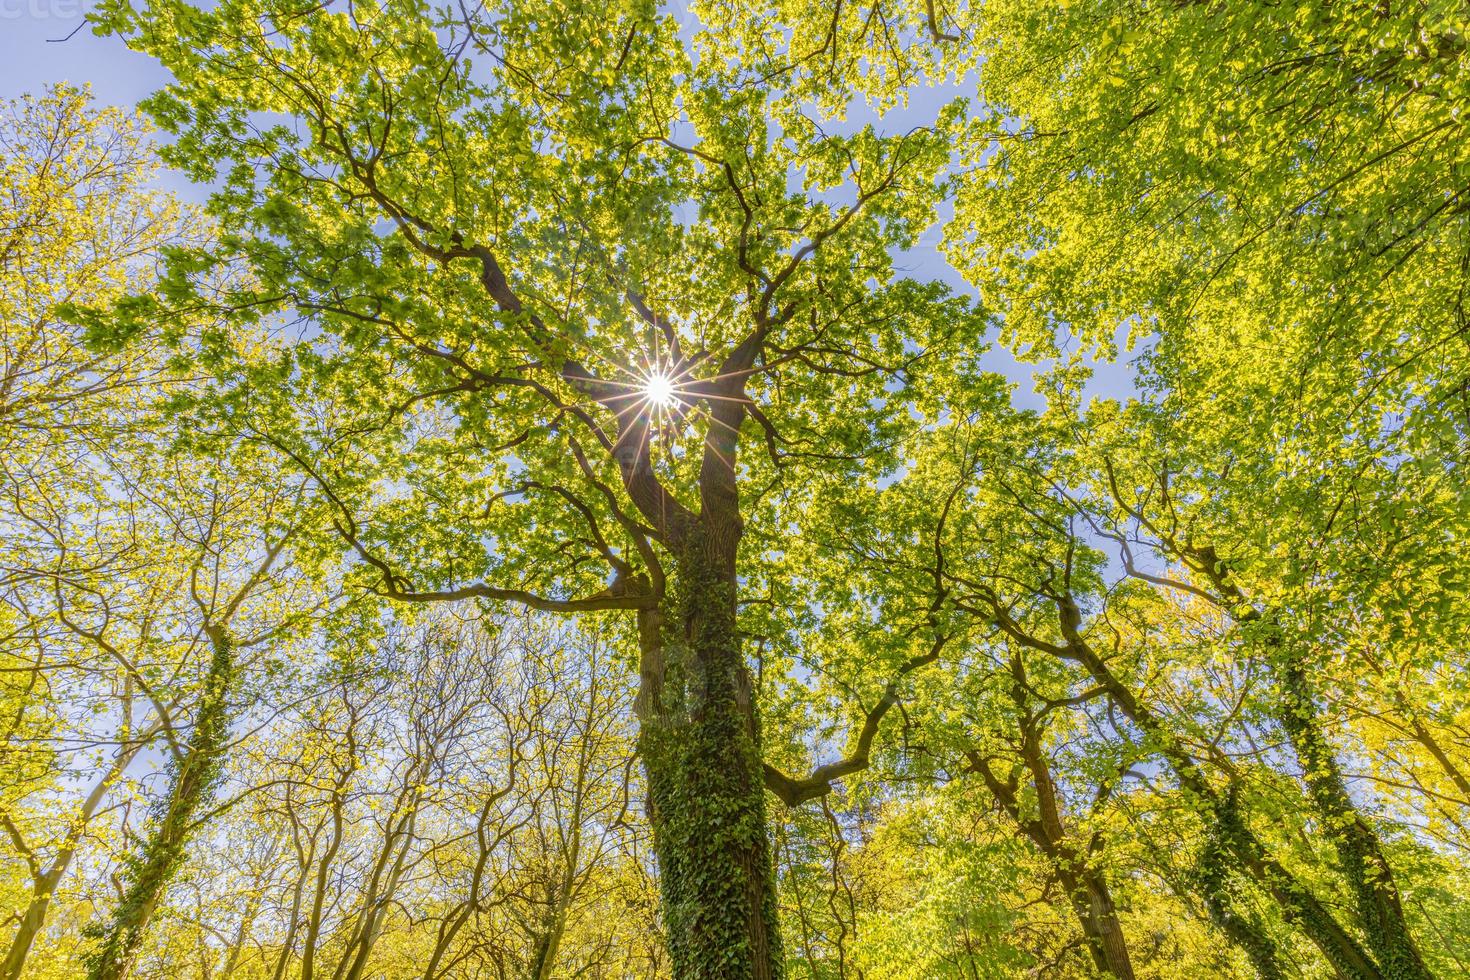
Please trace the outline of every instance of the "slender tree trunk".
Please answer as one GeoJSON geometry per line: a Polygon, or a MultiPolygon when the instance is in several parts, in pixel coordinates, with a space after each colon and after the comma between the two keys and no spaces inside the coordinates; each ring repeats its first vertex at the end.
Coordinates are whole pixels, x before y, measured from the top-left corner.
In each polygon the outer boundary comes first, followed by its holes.
{"type": "Polygon", "coordinates": [[[1097,971],[1124,980],[1132,980],[1135,976],[1122,926],[1104,876],[1089,864],[1086,853],[1067,839],[1062,807],[1042,744],[1045,727],[1044,716],[1034,711],[1024,663],[1019,656],[1012,656],[1010,667],[1012,682],[1009,692],[1016,709],[1019,728],[1019,753],[1035,796],[1035,815],[1023,809],[1019,795],[1018,770],[1013,769],[1004,780],[996,776],[986,759],[974,750],[968,753],[971,768],[979,774],[1001,807],[1047,858],[1075,914],[1097,971]]]}
{"type": "Polygon", "coordinates": [[[1402,704],[1403,700],[1400,696],[1401,707],[1409,719],[1414,739],[1429,752],[1444,772],[1463,795],[1463,802],[1470,806],[1470,777],[1452,761],[1444,748],[1419,718],[1412,713],[1412,709],[1402,704]]]}
{"type": "MultiPolygon", "coordinates": [[[[1082,855],[1064,840],[1059,819],[1048,820],[1046,792],[1040,785],[1035,785],[1040,815],[1033,819],[1022,812],[1015,783],[1001,782],[983,761],[972,760],[972,765],[985,781],[992,794],[1011,818],[1051,862],[1056,879],[1061,884],[1085,938],[1090,956],[1099,972],[1123,980],[1133,980],[1134,974],[1124,932],[1104,876],[1088,867],[1082,855]]],[[[1051,817],[1058,817],[1053,805],[1051,817]]]]}
{"type": "Polygon", "coordinates": [[[666,598],[662,609],[639,613],[643,657],[639,747],[647,778],[649,813],[660,870],[664,918],[675,980],[777,980],[783,972],[768,836],[763,777],[751,681],[737,638],[735,552],[741,530],[738,516],[714,519],[708,501],[704,514],[695,522],[675,555],[674,595],[666,598]]]}
{"type": "Polygon", "coordinates": [[[288,786],[287,793],[287,805],[290,816],[293,848],[296,854],[298,872],[292,892],[292,898],[285,935],[270,980],[282,980],[291,959],[299,926],[306,881],[311,869],[316,849],[316,830],[311,836],[309,850],[304,850],[301,845],[300,825],[291,807],[292,795],[288,786]]]}
{"type": "MultiPolygon", "coordinates": [[[[30,952],[45,923],[50,903],[61,880],[70,866],[85,828],[107,796],[108,791],[137,754],[141,746],[158,730],[155,725],[129,747],[119,750],[102,776],[91,788],[61,847],[47,869],[33,876],[32,897],[21,917],[9,948],[0,967],[0,977],[4,980],[20,980],[30,952]]],[[[13,835],[20,832],[7,823],[13,835]]]]}
{"type": "Polygon", "coordinates": [[[413,846],[418,818],[423,801],[425,783],[429,776],[436,750],[435,737],[420,730],[415,740],[413,762],[405,769],[381,846],[375,858],[353,927],[333,974],[334,980],[358,980],[363,974],[372,951],[382,931],[387,908],[395,898],[413,846]]]}
{"type": "Polygon", "coordinates": [[[210,631],[213,652],[194,729],[161,812],[139,854],[129,860],[125,893],[102,935],[102,943],[91,964],[88,980],[124,980],[130,971],[151,919],[185,856],[186,845],[200,811],[209,802],[218,778],[228,735],[228,699],[234,676],[234,650],[232,640],[221,630],[210,631]]]}
{"type": "Polygon", "coordinates": [[[31,900],[21,917],[3,965],[4,980],[19,980],[23,972],[28,955],[44,925],[55,882],[48,873],[43,880],[37,883],[31,900]]]}
{"type": "Polygon", "coordinates": [[[565,932],[572,903],[578,887],[580,868],[586,782],[591,761],[593,718],[598,696],[597,678],[593,675],[587,699],[588,714],[584,720],[583,736],[580,742],[570,818],[560,830],[563,834],[562,872],[555,884],[546,929],[534,955],[532,974],[533,980],[551,980],[565,932]]]}
{"type": "MultiPolygon", "coordinates": [[[[1071,651],[1122,712],[1152,738],[1169,761],[1184,791],[1200,802],[1220,842],[1223,855],[1228,854],[1241,871],[1250,875],[1265,888],[1288,918],[1302,930],[1344,980],[1390,980],[1368,952],[1300,880],[1268,855],[1266,848],[1246,824],[1228,798],[1209,783],[1192,757],[1180,749],[1165,725],[1122,684],[1096,652],[1084,643],[1073,628],[1063,628],[1072,646],[1071,651]]],[[[1080,622],[1080,612],[1069,610],[1073,622],[1080,622]]]]}
{"type": "Polygon", "coordinates": [[[237,968],[244,950],[244,942],[254,925],[262,897],[260,892],[256,891],[251,893],[246,905],[245,912],[237,927],[234,938],[228,950],[226,959],[219,976],[219,980],[229,980],[237,968]]]}
{"type": "MultiPolygon", "coordinates": [[[[1088,861],[1081,849],[1068,841],[1055,782],[1042,749],[1042,721],[1030,712],[1023,664],[1018,656],[1012,663],[1013,678],[1012,697],[1022,718],[1022,758],[1030,773],[1037,800],[1038,816],[1032,829],[1034,840],[1047,842],[1043,846],[1059,870],[1064,872],[1064,884],[1078,914],[1095,961],[1101,970],[1121,980],[1133,980],[1134,973],[1123,930],[1104,877],[1088,861]]],[[[1012,798],[1016,818],[1020,819],[1020,808],[1012,798]]]]}
{"type": "Polygon", "coordinates": [[[481,893],[487,866],[493,850],[505,839],[506,833],[504,829],[492,839],[488,832],[487,825],[495,804],[513,789],[518,765],[517,756],[513,753],[509,762],[510,770],[505,786],[486,799],[479,812],[475,834],[478,845],[478,855],[471,876],[469,891],[465,899],[457,905],[440,925],[434,949],[425,968],[422,980],[435,980],[439,975],[443,961],[457,935],[479,910],[482,898],[481,893]]]}
{"type": "Polygon", "coordinates": [[[1349,795],[1336,755],[1319,723],[1318,713],[1301,658],[1289,653],[1279,675],[1284,702],[1278,718],[1289,737],[1304,772],[1304,778],[1326,834],[1334,843],[1343,875],[1350,888],[1367,941],[1385,976],[1394,980],[1433,980],[1410,933],[1395,880],[1378,836],[1349,795]]]}
{"type": "Polygon", "coordinates": [[[415,786],[423,777],[410,772],[406,787],[408,812],[401,817],[387,836],[379,859],[374,868],[357,924],[334,974],[334,980],[361,980],[369,958],[382,931],[387,907],[396,895],[413,843],[418,810],[422,800],[422,791],[415,786]]]}
{"type": "Polygon", "coordinates": [[[1321,819],[1324,834],[1335,844],[1341,872],[1354,898],[1358,919],[1382,975],[1390,980],[1434,980],[1412,939],[1392,871],[1383,853],[1379,837],[1350,796],[1333,748],[1321,727],[1317,706],[1300,652],[1290,648],[1274,616],[1255,607],[1230,576],[1213,549],[1195,549],[1190,554],[1229,602],[1237,622],[1251,629],[1264,629],[1263,644],[1279,661],[1273,665],[1283,701],[1275,716],[1289,737],[1303,769],[1309,795],[1321,819]]]}
{"type": "Polygon", "coordinates": [[[355,744],[353,765],[339,782],[332,803],[332,830],[328,845],[316,869],[312,903],[305,933],[300,974],[301,980],[313,980],[315,973],[315,957],[321,931],[328,881],[332,864],[343,840],[344,828],[344,791],[347,783],[355,769],[355,744]]]}
{"type": "MultiPolygon", "coordinates": [[[[37,938],[44,927],[51,900],[60,881],[70,864],[75,852],[75,841],[63,848],[49,868],[32,882],[32,896],[18,923],[11,945],[0,969],[0,975],[6,980],[20,980],[29,954],[37,938]]],[[[105,779],[98,787],[105,790],[105,779]]]]}

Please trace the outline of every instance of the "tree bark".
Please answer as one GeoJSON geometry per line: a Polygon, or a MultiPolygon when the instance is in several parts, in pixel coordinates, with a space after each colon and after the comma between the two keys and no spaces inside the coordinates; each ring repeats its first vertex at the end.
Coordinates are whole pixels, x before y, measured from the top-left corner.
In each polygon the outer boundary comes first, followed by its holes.
{"type": "Polygon", "coordinates": [[[639,613],[643,657],[639,747],[647,778],[649,815],[661,874],[664,918],[675,980],[777,980],[783,973],[768,836],[763,776],[752,686],[737,634],[735,555],[741,529],[738,516],[716,517],[708,505],[676,549],[671,591],[658,608],[639,613]]]}
{"type": "Polygon", "coordinates": [[[1317,710],[1301,658],[1289,653],[1279,673],[1284,703],[1277,717],[1290,739],[1302,767],[1308,791],[1337,852],[1342,873],[1349,886],[1368,945],[1378,961],[1384,975],[1392,980],[1432,980],[1433,976],[1424,963],[1408,927],[1397,886],[1377,834],[1351,798],[1334,751],[1320,725],[1317,710]]]}
{"type": "Polygon", "coordinates": [[[1211,546],[1180,549],[1171,549],[1208,577],[1223,598],[1220,602],[1242,626],[1264,630],[1263,647],[1274,655],[1272,664],[1281,698],[1279,709],[1272,714],[1289,737],[1301,765],[1309,796],[1320,817],[1324,834],[1335,844],[1341,872],[1354,899],[1355,910],[1367,944],[1383,976],[1392,980],[1433,980],[1409,930],[1396,883],[1377,834],[1350,795],[1333,748],[1321,726],[1317,705],[1300,651],[1290,647],[1274,614],[1255,607],[1211,546]]]}
{"type": "MultiPolygon", "coordinates": [[[[1253,913],[1243,908],[1232,888],[1232,869],[1236,864],[1229,844],[1223,840],[1220,831],[1225,822],[1217,817],[1206,821],[1206,837],[1194,870],[1187,878],[1203,901],[1212,921],[1249,959],[1260,980],[1283,980],[1287,975],[1277,946],[1253,913]]],[[[1234,792],[1227,789],[1220,804],[1233,814],[1238,804],[1234,792]]]]}
{"type": "Polygon", "coordinates": [[[129,974],[148,926],[173,877],[184,860],[186,846],[201,809],[209,803],[218,778],[228,736],[228,697],[233,683],[235,662],[233,641],[221,630],[209,631],[213,652],[196,721],[185,754],[175,773],[169,793],[141,853],[130,859],[127,871],[128,884],[109,924],[103,929],[101,946],[90,963],[89,980],[124,980],[129,974]]]}
{"type": "Polygon", "coordinates": [[[1084,936],[1093,963],[1100,973],[1123,980],[1131,980],[1135,977],[1124,932],[1105,879],[1099,872],[1088,867],[1084,856],[1065,840],[1054,798],[1049,772],[1042,778],[1032,769],[1039,813],[1034,818],[1023,813],[1015,784],[998,779],[983,760],[972,760],[972,766],[981,775],[997,802],[1050,861],[1057,882],[1062,886],[1084,936]]]}
{"type": "Polygon", "coordinates": [[[1037,798],[1038,816],[1034,829],[1037,841],[1044,840],[1080,920],[1094,959],[1100,969],[1120,980],[1133,980],[1134,974],[1123,930],[1104,877],[1095,867],[1091,867],[1084,853],[1067,840],[1055,783],[1042,749],[1040,720],[1028,711],[1021,663],[1018,657],[1013,664],[1016,682],[1011,693],[1022,715],[1022,757],[1030,774],[1037,798]]]}
{"type": "Polygon", "coordinates": [[[1096,957],[1099,953],[1103,969],[1121,980],[1132,980],[1134,975],[1125,935],[1105,879],[1102,875],[1091,869],[1084,869],[1079,876],[1080,880],[1073,890],[1074,902],[1086,902],[1086,920],[1089,928],[1088,939],[1096,957]]]}
{"type": "MultiPolygon", "coordinates": [[[[37,885],[41,890],[36,891],[21,917],[3,965],[4,980],[19,980],[23,973],[27,957],[44,925],[55,883],[50,881],[43,881],[37,885]]],[[[48,874],[47,879],[54,877],[48,874]]],[[[53,876],[59,879],[60,874],[53,876]]]]}
{"type": "Polygon", "coordinates": [[[44,927],[50,904],[56,890],[74,858],[86,827],[123,771],[162,726],[156,723],[135,740],[118,750],[106,771],[92,786],[55,856],[43,872],[40,863],[25,845],[18,829],[5,818],[5,825],[17,847],[35,863],[32,868],[32,897],[21,917],[9,948],[0,967],[0,977],[4,980],[20,980],[33,945],[44,927]]]}
{"type": "Polygon", "coordinates": [[[969,753],[971,767],[981,776],[994,798],[1051,863],[1057,882],[1062,886],[1082,930],[1090,954],[1099,973],[1123,980],[1135,980],[1126,939],[1105,878],[1089,861],[1083,849],[1068,839],[1061,802],[1042,744],[1046,712],[1034,710],[1024,664],[1019,656],[1012,656],[1010,667],[1012,682],[1009,693],[1017,713],[1019,741],[1016,747],[1035,793],[1036,809],[1034,815],[1022,809],[1016,770],[1003,780],[995,775],[986,759],[973,752],[969,753]]]}
{"type": "Polygon", "coordinates": [[[1184,791],[1198,800],[1221,846],[1222,856],[1228,854],[1239,868],[1263,886],[1290,921],[1299,926],[1344,980],[1390,980],[1373,958],[1306,886],[1274,859],[1242,819],[1228,797],[1210,784],[1193,758],[1181,749],[1165,725],[1147,707],[1141,704],[1078,633],[1082,614],[1069,599],[1062,603],[1062,631],[1069,644],[1065,654],[1082,665],[1124,715],[1136,724],[1153,740],[1174,771],[1184,791]]]}

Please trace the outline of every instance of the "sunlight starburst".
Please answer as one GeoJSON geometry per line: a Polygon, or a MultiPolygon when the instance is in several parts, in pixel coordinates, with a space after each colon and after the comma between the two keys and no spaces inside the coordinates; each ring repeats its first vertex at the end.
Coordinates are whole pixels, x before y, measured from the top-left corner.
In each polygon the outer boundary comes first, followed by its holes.
{"type": "Polygon", "coordinates": [[[644,379],[643,390],[644,396],[649,403],[655,407],[665,409],[673,407],[676,401],[676,397],[674,380],[667,374],[661,371],[654,371],[644,379]]]}

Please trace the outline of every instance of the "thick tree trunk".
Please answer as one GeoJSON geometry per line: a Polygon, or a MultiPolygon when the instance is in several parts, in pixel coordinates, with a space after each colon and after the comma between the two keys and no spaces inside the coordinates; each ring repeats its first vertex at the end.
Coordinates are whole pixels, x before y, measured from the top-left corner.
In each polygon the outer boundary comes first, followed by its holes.
{"type": "Polygon", "coordinates": [[[1059,867],[1056,870],[1057,880],[1066,892],[1085,939],[1088,951],[1099,974],[1123,980],[1133,980],[1134,976],[1125,936],[1105,881],[1101,877],[1091,873],[1079,874],[1072,870],[1059,867]]]}
{"type": "MultiPolygon", "coordinates": [[[[1200,890],[1212,921],[1234,945],[1245,953],[1260,980],[1282,980],[1286,977],[1276,945],[1256,921],[1240,913],[1227,889],[1204,887],[1200,890]]],[[[1221,876],[1220,886],[1226,884],[1221,876]]]]}
{"type": "Polygon", "coordinates": [[[200,812],[212,797],[228,735],[228,698],[234,675],[234,648],[231,639],[221,631],[210,632],[213,653],[196,722],[164,804],[139,855],[129,860],[125,893],[102,935],[102,942],[90,965],[89,980],[124,980],[130,972],[148,926],[174,875],[182,864],[188,839],[200,812]]]}
{"type": "Polygon", "coordinates": [[[1082,886],[1088,900],[1088,918],[1095,933],[1088,937],[1093,948],[1103,950],[1103,960],[1106,970],[1119,980],[1133,980],[1133,961],[1127,953],[1127,938],[1123,932],[1123,924],[1117,915],[1117,908],[1113,908],[1113,895],[1108,888],[1106,879],[1095,871],[1087,870],[1082,877],[1082,886]]]}
{"type": "Polygon", "coordinates": [[[778,980],[783,970],[767,829],[763,775],[751,685],[736,630],[735,548],[740,534],[738,517],[720,524],[706,513],[693,525],[675,556],[675,577],[662,608],[640,613],[643,686],[639,700],[639,747],[647,779],[649,813],[660,870],[664,919],[675,980],[778,980]]]}

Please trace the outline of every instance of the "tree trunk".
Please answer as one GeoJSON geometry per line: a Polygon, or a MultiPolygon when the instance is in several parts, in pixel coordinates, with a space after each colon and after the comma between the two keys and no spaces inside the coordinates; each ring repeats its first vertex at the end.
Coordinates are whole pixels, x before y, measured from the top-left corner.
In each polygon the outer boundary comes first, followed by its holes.
{"type": "MultiPolygon", "coordinates": [[[[61,880],[73,861],[84,830],[121,774],[160,726],[154,725],[135,741],[118,751],[108,768],[91,788],[50,866],[43,873],[37,868],[33,871],[32,897],[17,926],[17,930],[0,968],[0,977],[4,980],[20,980],[33,944],[44,927],[50,903],[61,880]]],[[[20,832],[7,822],[7,826],[15,836],[20,832]]]]}
{"type": "Polygon", "coordinates": [[[91,961],[88,980],[123,980],[128,976],[150,921],[185,856],[187,842],[201,809],[209,803],[218,778],[228,734],[228,699],[234,676],[234,650],[232,640],[222,631],[210,631],[213,652],[197,717],[183,760],[177,767],[170,791],[140,855],[130,858],[127,870],[128,885],[110,923],[103,929],[101,946],[91,961]]]}
{"type": "Polygon", "coordinates": [[[1397,700],[1409,721],[1414,740],[1426,749],[1463,796],[1461,803],[1470,807],[1470,777],[1452,761],[1444,748],[1429,730],[1400,696],[1397,700]]]}
{"type": "Polygon", "coordinates": [[[979,773],[1002,808],[1048,859],[1081,928],[1090,955],[1099,973],[1123,980],[1134,980],[1134,973],[1124,932],[1105,879],[1100,873],[1087,867],[1086,859],[1065,838],[1048,768],[1034,768],[1029,757],[1028,766],[1032,771],[1039,812],[1034,818],[1023,812],[1014,777],[1007,783],[996,777],[983,760],[972,759],[972,767],[979,773]]]}
{"type": "MultiPolygon", "coordinates": [[[[1287,976],[1277,945],[1253,913],[1240,903],[1232,886],[1230,869],[1236,864],[1230,846],[1221,837],[1223,822],[1217,818],[1206,820],[1206,838],[1195,868],[1188,878],[1194,890],[1202,899],[1213,923],[1248,957],[1260,980],[1283,980],[1287,976]]],[[[1234,810],[1237,805],[1235,794],[1227,788],[1221,804],[1234,810]]]]}
{"type": "Polygon", "coordinates": [[[1302,768],[1309,793],[1321,818],[1322,827],[1336,849],[1343,876],[1348,883],[1366,939],[1385,976],[1394,980],[1432,980],[1409,930],[1393,874],[1381,848],[1379,837],[1350,797],[1334,752],[1319,724],[1317,710],[1302,661],[1297,655],[1289,653],[1279,675],[1284,702],[1277,718],[1289,736],[1302,768]]]}
{"type": "Polygon", "coordinates": [[[531,980],[551,980],[556,964],[561,942],[564,935],[566,923],[566,910],[560,906],[558,899],[558,906],[549,916],[545,932],[538,938],[531,962],[531,980]]]}
{"type": "Polygon", "coordinates": [[[1124,980],[1134,980],[1134,973],[1123,929],[1104,876],[1094,867],[1089,867],[1088,854],[1068,838],[1061,803],[1042,743],[1045,724],[1043,715],[1034,711],[1024,661],[1016,654],[1009,663],[1012,682],[1009,693],[1017,713],[1019,740],[1016,745],[1035,796],[1035,814],[1023,807],[1019,794],[1018,774],[1014,769],[1004,781],[994,774],[987,760],[972,750],[969,754],[971,768],[981,776],[996,801],[1047,858],[1077,918],[1098,973],[1124,980]]]}
{"type": "Polygon", "coordinates": [[[3,964],[3,977],[7,980],[19,980],[25,967],[26,960],[44,924],[54,886],[54,882],[48,885],[42,885],[46,890],[36,892],[19,921],[15,935],[3,964]]]}
{"type": "MultiPolygon", "coordinates": [[[[313,980],[315,973],[315,959],[323,922],[325,901],[331,866],[341,846],[344,835],[344,815],[346,778],[338,782],[332,804],[332,829],[329,843],[316,869],[312,903],[305,933],[300,974],[301,980],[313,980]]],[[[351,769],[346,776],[351,777],[351,769]]]]}
{"type": "Polygon", "coordinates": [[[736,630],[735,551],[740,532],[739,518],[713,520],[707,507],[676,551],[672,592],[657,609],[640,612],[643,687],[639,699],[639,748],[646,774],[649,814],[660,871],[664,919],[675,980],[778,980],[783,970],[768,838],[763,777],[752,688],[736,630]]]}
{"type": "Polygon", "coordinates": [[[1079,908],[1088,942],[1103,970],[1120,980],[1133,980],[1134,975],[1125,935],[1105,879],[1093,869],[1083,870],[1073,887],[1079,906],[1085,902],[1085,912],[1079,908]]]}
{"type": "Polygon", "coordinates": [[[547,919],[546,930],[538,942],[532,965],[532,980],[551,980],[565,933],[572,904],[578,885],[581,856],[583,815],[591,750],[592,732],[595,722],[593,715],[597,699],[597,681],[594,675],[587,698],[588,714],[584,721],[583,736],[580,741],[572,807],[569,819],[564,827],[564,850],[561,856],[561,874],[554,884],[547,919]]]}
{"type": "Polygon", "coordinates": [[[1280,660],[1273,664],[1283,702],[1274,717],[1287,733],[1302,767],[1309,795],[1321,819],[1323,831],[1336,847],[1341,873],[1354,897],[1358,919],[1381,974],[1390,980],[1433,980],[1412,938],[1390,866],[1384,856],[1378,836],[1350,796],[1333,749],[1320,725],[1317,707],[1300,652],[1290,647],[1274,614],[1258,610],[1232,578],[1213,548],[1197,548],[1189,552],[1195,566],[1201,569],[1222,593],[1238,623],[1251,629],[1264,629],[1263,645],[1280,660]]]}
{"type": "MultiPolygon", "coordinates": [[[[1029,712],[1023,664],[1017,656],[1012,665],[1014,681],[1012,696],[1022,717],[1021,752],[1036,794],[1038,815],[1031,830],[1032,835],[1053,860],[1076,911],[1096,964],[1103,971],[1121,980],[1133,980],[1134,974],[1123,930],[1104,877],[1096,868],[1089,866],[1088,856],[1068,840],[1057,789],[1041,744],[1042,732],[1041,721],[1029,712]]],[[[1020,808],[1012,799],[1016,818],[1020,820],[1020,808]]]]}
{"type": "Polygon", "coordinates": [[[1096,652],[1081,642],[1073,630],[1069,638],[1075,645],[1071,651],[1120,710],[1152,738],[1173,769],[1183,790],[1200,803],[1214,834],[1218,835],[1222,857],[1227,853],[1238,868],[1263,886],[1288,919],[1302,929],[1340,976],[1352,980],[1390,980],[1366,950],[1304,884],[1270,856],[1262,842],[1244,822],[1227,794],[1217,791],[1204,776],[1193,757],[1181,749],[1165,725],[1122,684],[1096,652]]]}

